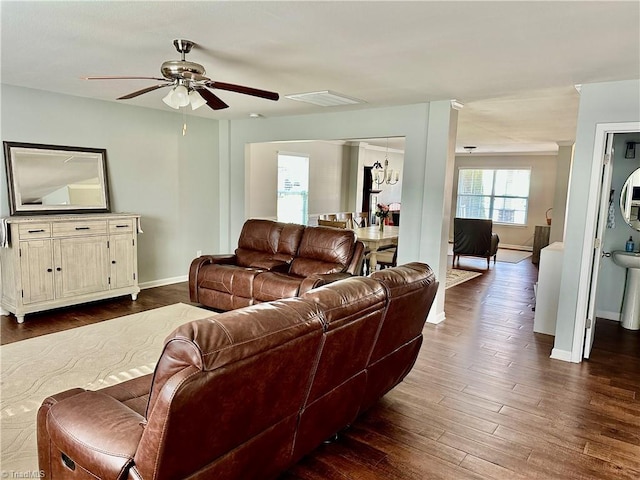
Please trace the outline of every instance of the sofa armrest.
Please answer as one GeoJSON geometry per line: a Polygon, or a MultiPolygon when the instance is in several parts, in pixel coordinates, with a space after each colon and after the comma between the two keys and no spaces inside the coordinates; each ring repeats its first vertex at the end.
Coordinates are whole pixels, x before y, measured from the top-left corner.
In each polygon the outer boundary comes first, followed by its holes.
{"type": "Polygon", "coordinates": [[[318,274],[307,277],[301,282],[299,289],[298,296],[302,295],[311,289],[319,287],[343,279],[352,277],[353,275],[349,273],[345,272],[336,272],[338,273],[322,274],[318,274]]]}
{"type": "Polygon", "coordinates": [[[46,421],[49,410],[52,406],[65,399],[79,394],[85,392],[85,389],[79,388],[75,388],[47,397],[42,403],[37,414],[37,423],[36,427],[37,431],[38,457],[38,461],[40,469],[46,472],[51,472],[51,454],[49,446],[49,438],[47,430],[46,421]]]}
{"type": "Polygon", "coordinates": [[[194,259],[191,263],[189,271],[189,287],[190,301],[195,302],[199,302],[198,291],[198,282],[199,270],[203,265],[214,264],[225,264],[232,265],[236,263],[236,254],[226,254],[224,255],[203,255],[194,259]]]}
{"type": "Polygon", "coordinates": [[[46,428],[52,444],[78,465],[98,478],[106,480],[123,478],[127,469],[131,467],[143,430],[145,418],[114,398],[99,392],[85,391],[59,401],[50,407],[46,420],[46,428]]]}

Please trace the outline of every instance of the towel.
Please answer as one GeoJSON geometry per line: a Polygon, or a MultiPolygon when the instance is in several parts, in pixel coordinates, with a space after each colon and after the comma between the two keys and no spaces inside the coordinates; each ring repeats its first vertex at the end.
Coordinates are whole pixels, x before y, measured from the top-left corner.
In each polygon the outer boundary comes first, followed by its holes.
{"type": "Polygon", "coordinates": [[[5,218],[0,219],[0,248],[9,248],[9,234],[8,217],[3,217],[5,218]]]}
{"type": "Polygon", "coordinates": [[[606,226],[609,230],[615,228],[615,209],[614,202],[610,199],[608,211],[607,222],[606,226]]]}

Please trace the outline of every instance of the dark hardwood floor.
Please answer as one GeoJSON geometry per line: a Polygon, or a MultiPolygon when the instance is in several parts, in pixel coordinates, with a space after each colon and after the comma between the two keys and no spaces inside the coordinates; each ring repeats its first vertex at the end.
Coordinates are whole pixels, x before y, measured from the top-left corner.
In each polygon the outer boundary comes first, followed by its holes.
{"type": "MultiPolygon", "coordinates": [[[[331,444],[321,446],[282,476],[281,480],[327,480],[506,479],[640,479],[640,333],[624,331],[616,322],[598,321],[592,359],[577,365],[549,359],[553,337],[533,333],[533,286],[538,272],[528,259],[516,264],[498,263],[485,270],[484,260],[462,257],[462,268],[482,270],[483,275],[447,290],[445,305],[446,319],[442,324],[425,326],[423,347],[415,366],[408,377],[331,444]]],[[[127,298],[27,316],[24,325],[17,325],[14,318],[2,316],[0,333],[2,344],[177,302],[189,303],[185,283],[142,291],[136,303],[127,298]]]]}

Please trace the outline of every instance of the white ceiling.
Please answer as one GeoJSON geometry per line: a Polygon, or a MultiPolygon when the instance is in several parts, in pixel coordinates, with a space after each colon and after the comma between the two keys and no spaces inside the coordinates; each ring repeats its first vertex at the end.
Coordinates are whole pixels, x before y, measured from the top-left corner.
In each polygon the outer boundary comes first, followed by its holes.
{"type": "MultiPolygon", "coordinates": [[[[483,1],[345,2],[251,2],[223,1],[177,2],[4,2],[0,3],[2,83],[110,101],[156,82],[140,80],[87,81],[80,78],[92,75],[159,76],[162,61],[180,58],[171,43],[177,38],[189,39],[198,44],[186,59],[203,64],[210,79],[280,92],[281,100],[276,102],[219,90],[215,91],[231,108],[215,112],[204,106],[193,114],[219,119],[246,118],[251,111],[270,117],[456,99],[465,105],[459,116],[457,151],[465,145],[476,145],[478,153],[490,151],[548,151],[557,149],[557,142],[574,141],[579,95],[573,85],[640,78],[640,1],[585,1],[487,2],[483,1]],[[327,89],[367,101],[365,105],[323,108],[287,99],[283,95],[327,89]]],[[[168,109],[161,101],[167,90],[161,89],[124,102],[149,108],[168,109]]]]}

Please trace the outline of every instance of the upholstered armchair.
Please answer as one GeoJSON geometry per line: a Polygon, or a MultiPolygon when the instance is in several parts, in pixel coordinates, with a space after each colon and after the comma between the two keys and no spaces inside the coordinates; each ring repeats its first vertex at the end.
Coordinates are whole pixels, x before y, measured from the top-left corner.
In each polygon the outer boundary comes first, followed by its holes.
{"type": "Polygon", "coordinates": [[[489,268],[491,256],[495,264],[499,241],[498,235],[492,232],[492,220],[480,219],[454,218],[454,230],[453,263],[454,267],[457,258],[459,267],[460,255],[482,257],[487,259],[487,268],[489,268]]]}

